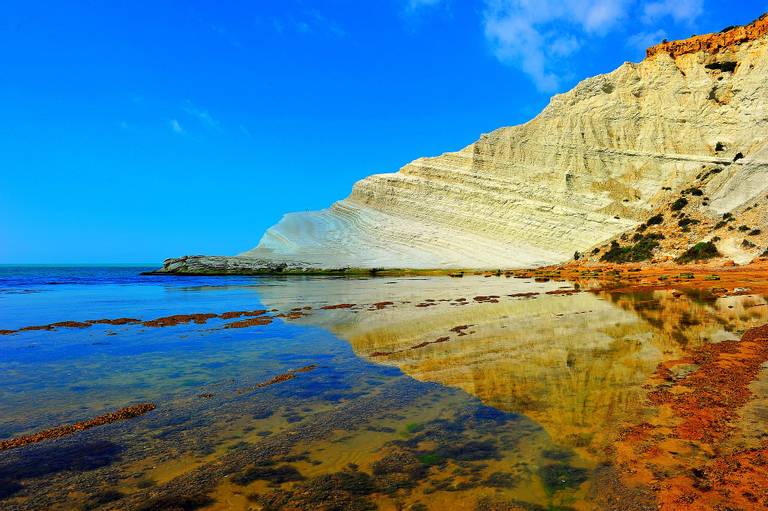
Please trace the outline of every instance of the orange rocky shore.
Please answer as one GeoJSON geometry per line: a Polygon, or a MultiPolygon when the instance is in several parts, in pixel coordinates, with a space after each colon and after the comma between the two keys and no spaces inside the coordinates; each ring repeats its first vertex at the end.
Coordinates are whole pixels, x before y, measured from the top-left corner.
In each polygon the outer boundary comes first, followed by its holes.
{"type": "Polygon", "coordinates": [[[667,53],[674,57],[686,54],[702,51],[710,53],[715,53],[736,45],[758,39],[768,33],[768,14],[764,14],[756,20],[744,26],[729,27],[718,33],[714,33],[697,36],[682,40],[665,42],[648,48],[646,52],[647,59],[661,53],[667,53]]]}
{"type": "Polygon", "coordinates": [[[659,510],[666,511],[695,511],[737,509],[768,509],[768,439],[748,448],[728,448],[727,440],[736,433],[741,411],[754,397],[750,387],[768,360],[768,325],[748,330],[740,340],[709,344],[691,351],[689,356],[660,365],[653,379],[648,401],[657,408],[657,413],[646,422],[626,428],[615,446],[616,461],[628,484],[653,488],[659,510]]]}
{"type": "Polygon", "coordinates": [[[738,266],[729,261],[686,265],[672,264],[594,264],[584,265],[574,262],[564,265],[552,266],[535,270],[519,270],[512,273],[516,276],[521,276],[567,280],[579,283],[592,280],[598,281],[603,288],[612,288],[629,291],[636,290],[672,289],[681,287],[714,290],[714,294],[727,294],[768,293],[768,259],[762,258],[747,265],[738,266]]]}

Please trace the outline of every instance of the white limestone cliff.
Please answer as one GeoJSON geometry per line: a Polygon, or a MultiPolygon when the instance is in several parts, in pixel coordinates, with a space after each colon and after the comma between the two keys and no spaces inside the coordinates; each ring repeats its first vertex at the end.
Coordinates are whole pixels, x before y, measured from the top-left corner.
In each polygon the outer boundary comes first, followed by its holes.
{"type": "Polygon", "coordinates": [[[625,63],[613,72],[586,79],[567,93],[556,95],[538,116],[522,125],[497,129],[462,150],[411,162],[395,173],[372,175],[356,183],[350,196],[319,212],[290,213],[265,233],[257,247],[237,256],[189,256],[166,260],[160,273],[207,274],[342,271],[349,269],[404,268],[503,268],[536,266],[569,260],[577,250],[591,261],[599,260],[608,248],[607,241],[626,241],[646,229],[643,221],[664,212],[663,241],[653,260],[671,260],[701,240],[718,239],[721,253],[741,264],[768,252],[768,14],[751,23],[720,32],[654,45],[641,63],[625,63]],[[682,212],[670,212],[670,204],[695,188],[697,198],[682,212]],[[725,212],[729,222],[748,222],[736,229],[734,225],[722,226],[725,212]],[[696,221],[684,229],[679,224],[683,216],[696,221]]]}
{"type": "Polygon", "coordinates": [[[711,52],[703,50],[673,56],[674,52],[658,51],[639,63],[625,63],[615,71],[584,80],[568,92],[554,96],[544,110],[527,124],[495,130],[459,151],[413,161],[396,173],[372,175],[356,183],[350,196],[321,211],[289,214],[265,233],[257,247],[241,255],[279,261],[304,261],[324,267],[517,267],[559,262],[644,221],[668,188],[677,189],[692,181],[704,166],[728,165],[712,194],[711,209],[718,212],[732,210],[768,190],[768,52],[768,40],[763,36],[711,52]],[[737,151],[745,157],[731,164],[737,151]]]}

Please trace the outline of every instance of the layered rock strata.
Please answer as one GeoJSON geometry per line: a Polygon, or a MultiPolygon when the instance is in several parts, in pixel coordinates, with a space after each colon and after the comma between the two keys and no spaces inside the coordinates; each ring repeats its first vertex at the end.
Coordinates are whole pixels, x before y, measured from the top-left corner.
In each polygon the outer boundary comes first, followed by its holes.
{"type": "Polygon", "coordinates": [[[624,63],[616,71],[584,80],[567,93],[556,95],[537,117],[522,125],[497,129],[462,150],[411,162],[395,173],[372,175],[356,183],[350,196],[323,211],[289,214],[264,234],[258,246],[241,256],[277,263],[306,263],[323,268],[355,267],[468,268],[525,267],[559,262],[645,222],[656,205],[669,200],[669,193],[690,187],[703,168],[720,168],[722,172],[709,185],[707,206],[714,215],[740,208],[768,193],[768,39],[765,35],[768,18],[762,17],[748,26],[731,28],[721,33],[658,45],[648,50],[648,57],[640,63],[624,63]]]}

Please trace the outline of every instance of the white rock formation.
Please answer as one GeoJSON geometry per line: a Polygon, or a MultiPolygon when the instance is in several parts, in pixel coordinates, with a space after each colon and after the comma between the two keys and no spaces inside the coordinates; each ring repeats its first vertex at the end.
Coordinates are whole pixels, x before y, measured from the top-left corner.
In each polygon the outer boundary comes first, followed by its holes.
{"type": "Polygon", "coordinates": [[[538,116],[526,124],[498,129],[460,151],[416,160],[395,173],[373,175],[356,183],[350,196],[319,212],[289,214],[266,232],[257,247],[241,255],[279,261],[305,261],[325,267],[515,267],[555,263],[643,222],[662,195],[662,187],[680,188],[693,181],[703,165],[727,164],[712,195],[711,207],[718,212],[733,210],[768,190],[768,41],[765,36],[711,52],[701,51],[674,56],[661,50],[639,63],[625,63],[615,71],[584,80],[568,93],[556,95],[538,116]],[[738,151],[745,157],[730,164],[738,151]]]}

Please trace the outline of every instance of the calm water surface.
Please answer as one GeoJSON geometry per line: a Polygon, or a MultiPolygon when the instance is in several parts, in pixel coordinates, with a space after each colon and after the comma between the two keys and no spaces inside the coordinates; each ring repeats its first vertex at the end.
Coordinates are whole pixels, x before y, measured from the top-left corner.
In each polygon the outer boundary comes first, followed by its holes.
{"type": "MultiPolygon", "coordinates": [[[[133,325],[30,331],[0,336],[0,440],[87,419],[136,403],[153,402],[158,409],[141,417],[95,428],[64,438],[0,452],[0,509],[35,509],[601,509],[616,485],[608,449],[621,425],[640,422],[652,412],[645,403],[643,384],[661,361],[679,357],[691,346],[737,338],[745,329],[768,322],[768,307],[762,295],[716,298],[700,293],[609,293],[545,294],[573,287],[572,283],[476,276],[355,279],[330,278],[142,277],[138,267],[0,267],[0,330],[70,320],[129,317],[147,320],[170,315],[266,309],[273,315],[300,307],[306,315],[248,328],[226,328],[227,319],[158,328],[133,325]],[[312,364],[316,368],[274,385],[257,386],[279,375],[312,364]],[[332,304],[357,304],[350,308],[319,309],[332,304]]],[[[756,405],[751,420],[759,423],[765,410],[756,405]]]]}

